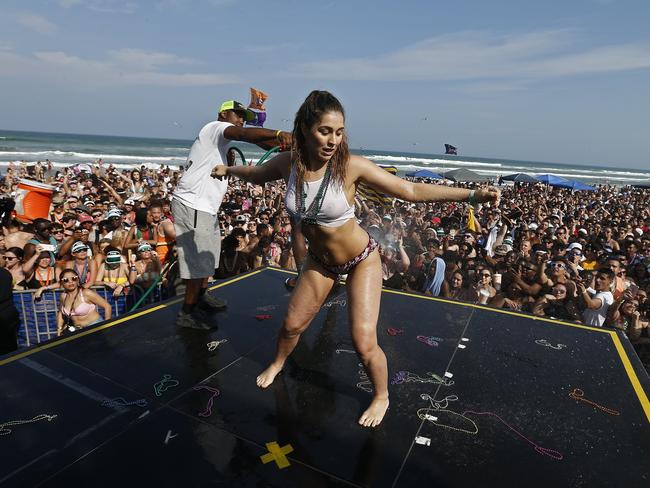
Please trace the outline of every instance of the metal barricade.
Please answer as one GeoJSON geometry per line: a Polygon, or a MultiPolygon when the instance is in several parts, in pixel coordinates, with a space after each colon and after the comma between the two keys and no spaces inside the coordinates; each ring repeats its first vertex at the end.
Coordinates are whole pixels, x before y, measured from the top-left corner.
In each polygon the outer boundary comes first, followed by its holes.
{"type": "MultiPolygon", "coordinates": [[[[18,347],[28,347],[56,337],[57,327],[56,322],[59,309],[62,290],[50,291],[44,291],[39,301],[34,300],[34,290],[13,291],[13,300],[21,319],[18,331],[18,347]]],[[[145,291],[136,286],[131,288],[128,294],[114,297],[111,289],[100,286],[91,288],[110,304],[113,318],[123,315],[129,311],[145,291]]],[[[164,300],[167,294],[165,288],[159,284],[148,297],[143,306],[164,300]]],[[[98,312],[103,319],[103,309],[99,308],[98,312]]]]}

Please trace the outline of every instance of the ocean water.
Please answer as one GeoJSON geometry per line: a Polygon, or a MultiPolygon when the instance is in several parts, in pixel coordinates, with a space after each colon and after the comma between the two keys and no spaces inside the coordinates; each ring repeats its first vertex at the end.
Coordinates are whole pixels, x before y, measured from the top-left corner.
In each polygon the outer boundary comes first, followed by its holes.
{"type": "MultiPolygon", "coordinates": [[[[100,158],[119,167],[131,167],[143,165],[156,168],[162,165],[177,166],[185,164],[192,141],[186,140],[67,134],[13,131],[0,129],[0,170],[10,164],[25,161],[29,163],[50,160],[55,168],[72,164],[91,163],[100,158]]],[[[352,148],[352,152],[366,157],[381,165],[395,165],[401,174],[421,169],[428,169],[439,173],[460,168],[465,168],[495,179],[499,176],[522,172],[536,175],[549,173],[591,184],[600,183],[626,185],[650,180],[650,168],[646,170],[498,159],[459,155],[451,156],[436,154],[423,154],[392,151],[356,150],[352,148]]],[[[247,160],[257,162],[265,152],[256,146],[243,143],[234,143],[244,154],[247,160]]]]}

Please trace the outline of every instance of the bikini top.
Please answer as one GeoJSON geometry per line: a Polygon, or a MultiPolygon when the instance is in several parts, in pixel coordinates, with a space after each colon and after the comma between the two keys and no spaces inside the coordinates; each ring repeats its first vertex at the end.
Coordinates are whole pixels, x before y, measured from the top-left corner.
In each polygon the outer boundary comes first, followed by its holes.
{"type": "MultiPolygon", "coordinates": [[[[80,289],[79,291],[80,299],[81,299],[81,303],[77,305],[77,307],[71,310],[66,310],[64,306],[62,305],[62,313],[69,316],[86,316],[96,309],[95,304],[89,303],[85,301],[83,293],[80,289]]],[[[65,297],[62,301],[62,304],[65,302],[65,297]]],[[[73,304],[74,306],[74,299],[73,304]]]]}
{"type": "MultiPolygon", "coordinates": [[[[325,194],[320,210],[316,216],[316,224],[326,227],[339,227],[349,220],[355,217],[354,206],[350,206],[342,185],[332,178],[325,194]]],[[[285,206],[293,221],[297,221],[301,219],[300,213],[296,207],[296,196],[295,192],[296,172],[296,164],[292,165],[285,198],[285,206]]],[[[312,182],[302,182],[306,192],[306,196],[304,200],[305,208],[309,208],[317,193],[323,178],[312,182]]]]}

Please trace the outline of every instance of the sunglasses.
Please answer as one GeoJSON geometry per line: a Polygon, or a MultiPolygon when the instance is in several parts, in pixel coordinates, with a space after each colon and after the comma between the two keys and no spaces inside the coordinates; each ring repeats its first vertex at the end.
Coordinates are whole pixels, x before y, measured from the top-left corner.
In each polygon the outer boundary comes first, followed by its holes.
{"type": "Polygon", "coordinates": [[[4,259],[7,260],[14,260],[19,259],[15,256],[4,256],[4,259]]]}
{"type": "Polygon", "coordinates": [[[491,274],[487,273],[481,273],[480,276],[483,277],[491,277],[491,274]]]}
{"type": "Polygon", "coordinates": [[[62,278],[61,281],[63,283],[77,282],[80,279],[76,276],[72,276],[70,277],[62,278]]]}

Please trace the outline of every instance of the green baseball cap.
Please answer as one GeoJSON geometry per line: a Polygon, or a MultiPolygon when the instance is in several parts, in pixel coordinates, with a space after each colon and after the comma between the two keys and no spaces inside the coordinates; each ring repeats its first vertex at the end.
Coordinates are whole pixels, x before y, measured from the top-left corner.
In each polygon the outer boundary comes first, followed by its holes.
{"type": "Polygon", "coordinates": [[[241,112],[244,114],[244,118],[247,123],[255,119],[255,113],[248,109],[241,103],[237,101],[233,100],[222,102],[219,112],[223,112],[225,111],[232,110],[236,112],[241,112]]]}

